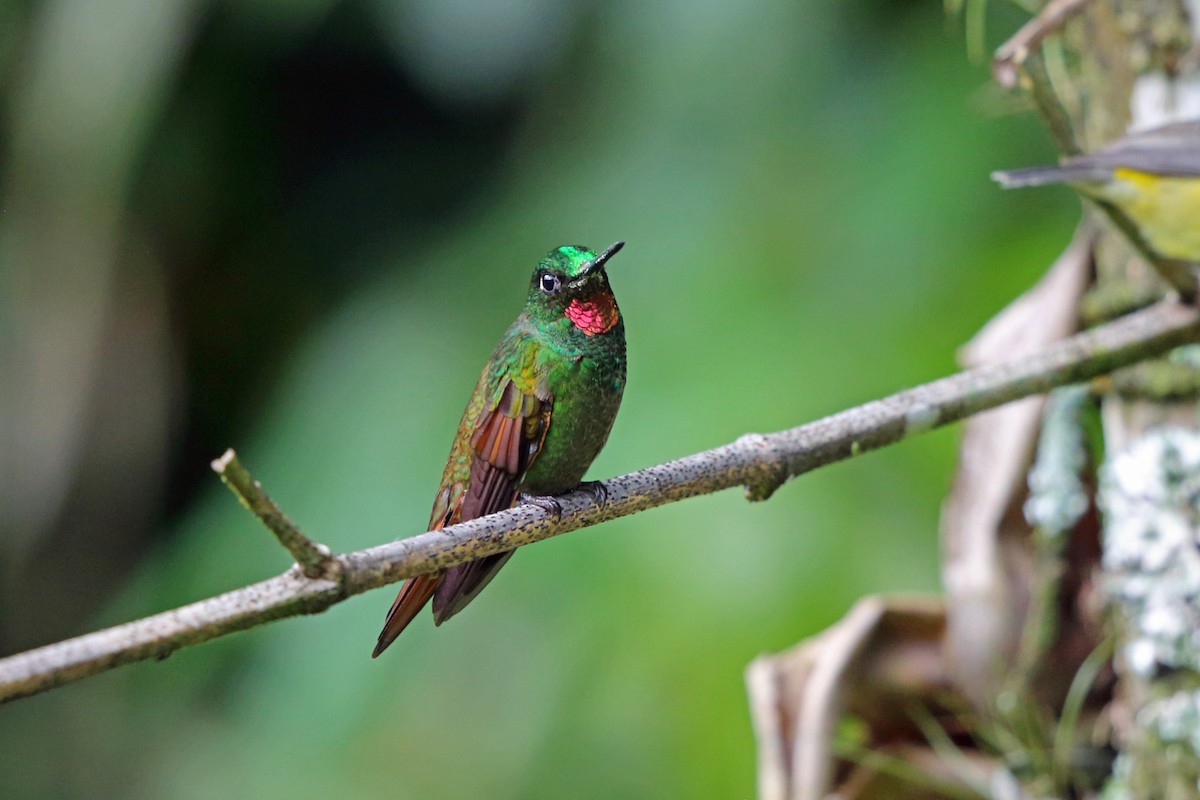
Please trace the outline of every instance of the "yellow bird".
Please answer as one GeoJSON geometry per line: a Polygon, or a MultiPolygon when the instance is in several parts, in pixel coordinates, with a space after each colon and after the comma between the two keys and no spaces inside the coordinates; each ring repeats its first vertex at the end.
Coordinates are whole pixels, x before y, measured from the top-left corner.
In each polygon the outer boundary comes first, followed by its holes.
{"type": "Polygon", "coordinates": [[[1068,183],[1085,196],[1114,206],[1135,225],[1145,245],[1164,258],[1200,263],[1200,119],[1170,124],[1123,137],[1092,153],[1064,158],[1058,165],[992,172],[992,178],[1006,188],[1068,183]]]}

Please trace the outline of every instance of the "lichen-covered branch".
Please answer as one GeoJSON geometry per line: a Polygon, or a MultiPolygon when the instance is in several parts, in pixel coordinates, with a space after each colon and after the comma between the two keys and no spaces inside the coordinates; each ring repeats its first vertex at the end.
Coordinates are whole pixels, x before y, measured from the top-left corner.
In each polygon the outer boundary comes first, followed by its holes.
{"type": "Polygon", "coordinates": [[[1200,433],[1189,427],[1163,427],[1148,431],[1106,463],[1101,475],[1100,498],[1107,520],[1103,559],[1106,592],[1115,611],[1119,646],[1118,669],[1123,678],[1127,702],[1136,709],[1136,723],[1127,734],[1114,771],[1118,783],[1132,797],[1150,796],[1167,799],[1195,797],[1200,780],[1200,528],[1196,503],[1200,495],[1200,433]]]}
{"type": "Polygon", "coordinates": [[[317,578],[306,577],[298,566],[274,578],[158,615],[0,659],[0,702],[34,694],[126,663],[168,655],[179,648],[284,617],[319,612],[353,594],[689,497],[743,485],[750,500],[764,500],[785,481],[814,468],[874,449],[1017,399],[1085,380],[1200,339],[1200,310],[1177,303],[1165,302],[1062,341],[1033,356],[965,371],[801,426],[773,434],[748,434],[729,444],[605,481],[608,500],[601,508],[589,493],[577,492],[561,497],[562,515],[556,520],[539,507],[525,506],[354,553],[330,556],[340,566],[317,578]]]}

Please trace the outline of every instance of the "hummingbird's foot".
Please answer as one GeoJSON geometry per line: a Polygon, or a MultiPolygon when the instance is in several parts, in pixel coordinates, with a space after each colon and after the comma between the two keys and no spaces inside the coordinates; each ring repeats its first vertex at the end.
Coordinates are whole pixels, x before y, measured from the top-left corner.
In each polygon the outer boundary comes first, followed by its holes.
{"type": "Polygon", "coordinates": [[[546,495],[535,495],[523,492],[519,494],[520,503],[533,505],[545,511],[556,521],[561,520],[562,510],[562,506],[555,497],[546,495]]]}
{"type": "Polygon", "coordinates": [[[600,481],[588,481],[580,484],[577,489],[590,495],[595,503],[602,509],[607,503],[608,499],[608,490],[604,483],[600,481]]]}

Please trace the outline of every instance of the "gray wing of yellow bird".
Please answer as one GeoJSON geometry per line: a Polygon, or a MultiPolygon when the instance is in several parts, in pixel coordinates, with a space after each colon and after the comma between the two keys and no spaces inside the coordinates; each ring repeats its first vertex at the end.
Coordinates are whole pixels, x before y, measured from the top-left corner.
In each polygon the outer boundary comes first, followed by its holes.
{"type": "Polygon", "coordinates": [[[1100,182],[1111,180],[1115,170],[1124,169],[1165,176],[1200,177],[1200,120],[1191,120],[1159,127],[1119,139],[1092,153],[1064,158],[1059,164],[992,172],[991,177],[1004,188],[1017,188],[1057,183],[1100,182]]]}
{"type": "Polygon", "coordinates": [[[1200,119],[1171,124],[1127,136],[1091,153],[1066,157],[1059,164],[993,172],[991,177],[1005,189],[1060,183],[1070,184],[1083,195],[1112,204],[1132,220],[1148,246],[1165,258],[1200,262],[1200,119]]]}

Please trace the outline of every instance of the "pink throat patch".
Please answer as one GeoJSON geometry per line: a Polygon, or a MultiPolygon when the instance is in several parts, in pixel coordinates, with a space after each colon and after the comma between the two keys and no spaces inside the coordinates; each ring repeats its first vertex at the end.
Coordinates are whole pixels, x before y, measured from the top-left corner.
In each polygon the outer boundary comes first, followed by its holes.
{"type": "Polygon", "coordinates": [[[585,300],[574,299],[568,306],[565,313],[575,326],[589,336],[604,333],[612,329],[621,318],[613,294],[609,292],[602,292],[585,300]]]}

